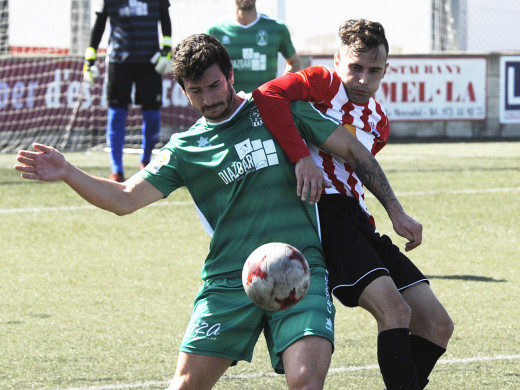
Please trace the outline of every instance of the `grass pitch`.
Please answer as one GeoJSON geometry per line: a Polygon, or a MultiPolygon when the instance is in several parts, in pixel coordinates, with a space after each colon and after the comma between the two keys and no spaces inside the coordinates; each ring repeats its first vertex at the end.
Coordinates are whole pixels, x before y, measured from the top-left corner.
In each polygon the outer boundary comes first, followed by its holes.
{"type": "MultiPolygon", "coordinates": [[[[178,347],[185,330],[200,281],[199,273],[209,240],[203,231],[187,191],[179,190],[168,198],[129,216],[119,217],[91,207],[62,183],[40,183],[21,180],[14,170],[15,155],[0,154],[0,370],[0,389],[106,390],[111,389],[164,389],[173,375],[178,347]]],[[[520,142],[498,143],[397,144],[388,146],[377,156],[406,211],[424,224],[423,245],[408,254],[430,279],[433,289],[447,308],[455,323],[455,332],[447,352],[433,372],[428,390],[520,389],[520,242],[518,224],[520,217],[520,142]]],[[[336,347],[325,389],[382,389],[384,385],[377,367],[375,320],[363,310],[337,306],[336,329],[336,347]]],[[[284,377],[272,374],[263,339],[257,345],[252,364],[242,363],[229,369],[215,389],[286,389],[284,377]]],[[[103,152],[69,153],[68,159],[90,173],[108,176],[108,156],[103,152]]],[[[393,234],[387,215],[372,196],[367,201],[376,218],[379,231],[387,233],[403,248],[404,241],[393,234]]],[[[128,175],[136,171],[138,156],[125,154],[128,175]]]]}

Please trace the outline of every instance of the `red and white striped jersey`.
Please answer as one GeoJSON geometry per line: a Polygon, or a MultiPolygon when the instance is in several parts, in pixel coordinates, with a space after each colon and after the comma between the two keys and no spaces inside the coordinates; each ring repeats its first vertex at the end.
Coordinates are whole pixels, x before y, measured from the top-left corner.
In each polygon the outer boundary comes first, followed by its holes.
{"type": "MultiPolygon", "coordinates": [[[[384,147],[387,141],[389,133],[389,122],[384,108],[372,98],[367,103],[359,104],[349,101],[347,94],[339,76],[334,70],[324,66],[313,66],[297,72],[287,74],[282,77],[266,83],[253,93],[256,102],[265,123],[293,162],[309,154],[305,145],[298,134],[290,113],[290,100],[303,100],[312,102],[317,109],[340,122],[374,155],[384,147]]],[[[309,144],[308,149],[316,164],[321,167],[326,179],[332,187],[324,189],[324,193],[341,193],[355,198],[374,225],[374,220],[367,208],[364,197],[364,188],[359,178],[345,160],[332,156],[314,145],[309,144]]]]}

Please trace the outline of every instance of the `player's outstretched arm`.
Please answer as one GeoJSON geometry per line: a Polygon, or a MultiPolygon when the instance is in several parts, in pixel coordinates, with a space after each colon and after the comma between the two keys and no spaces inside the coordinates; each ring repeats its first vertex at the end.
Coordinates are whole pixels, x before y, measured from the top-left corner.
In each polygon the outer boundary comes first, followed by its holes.
{"type": "Polygon", "coordinates": [[[360,178],[362,182],[379,201],[383,206],[391,219],[395,232],[408,240],[405,247],[406,251],[411,250],[420,245],[422,241],[422,225],[417,221],[410,217],[405,213],[392,188],[383,170],[373,155],[359,142],[355,136],[342,126],[338,126],[338,128],[329,136],[321,147],[328,152],[346,160],[360,178]]]}
{"type": "Polygon", "coordinates": [[[139,176],[135,175],[125,182],[121,183],[87,174],[67,161],[59,151],[52,147],[36,143],[32,145],[35,151],[19,150],[17,158],[18,164],[13,168],[21,173],[21,177],[25,179],[52,182],[61,180],[66,183],[83,198],[96,207],[113,212],[118,215],[124,215],[132,212],[162,198],[162,193],[139,176]]]}

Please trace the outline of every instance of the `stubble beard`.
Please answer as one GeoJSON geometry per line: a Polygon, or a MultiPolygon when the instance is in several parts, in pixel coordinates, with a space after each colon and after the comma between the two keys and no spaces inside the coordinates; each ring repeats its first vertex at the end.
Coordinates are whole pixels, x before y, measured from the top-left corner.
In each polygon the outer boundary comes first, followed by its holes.
{"type": "Polygon", "coordinates": [[[234,101],[233,97],[234,97],[232,86],[228,79],[228,96],[226,101],[218,103],[213,106],[207,106],[202,108],[200,114],[202,114],[208,121],[213,122],[220,122],[228,118],[233,113],[235,108],[234,101]],[[214,116],[208,116],[204,114],[204,111],[210,108],[218,106],[225,104],[225,109],[220,113],[214,116]]]}

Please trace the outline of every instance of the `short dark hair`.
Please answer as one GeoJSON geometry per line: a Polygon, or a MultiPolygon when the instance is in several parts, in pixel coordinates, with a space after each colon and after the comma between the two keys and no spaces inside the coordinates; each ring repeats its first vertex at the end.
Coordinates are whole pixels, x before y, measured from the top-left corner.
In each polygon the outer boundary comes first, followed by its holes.
{"type": "Polygon", "coordinates": [[[377,22],[373,22],[362,18],[360,19],[350,19],[341,24],[338,33],[342,45],[347,46],[356,52],[365,52],[378,47],[380,44],[384,44],[387,56],[389,52],[389,46],[383,26],[377,22]]]}
{"type": "Polygon", "coordinates": [[[208,68],[214,64],[218,64],[219,68],[228,79],[231,74],[232,66],[229,54],[225,48],[217,38],[207,34],[194,34],[184,39],[175,47],[173,57],[173,76],[184,91],[184,80],[198,80],[208,68]]]}

